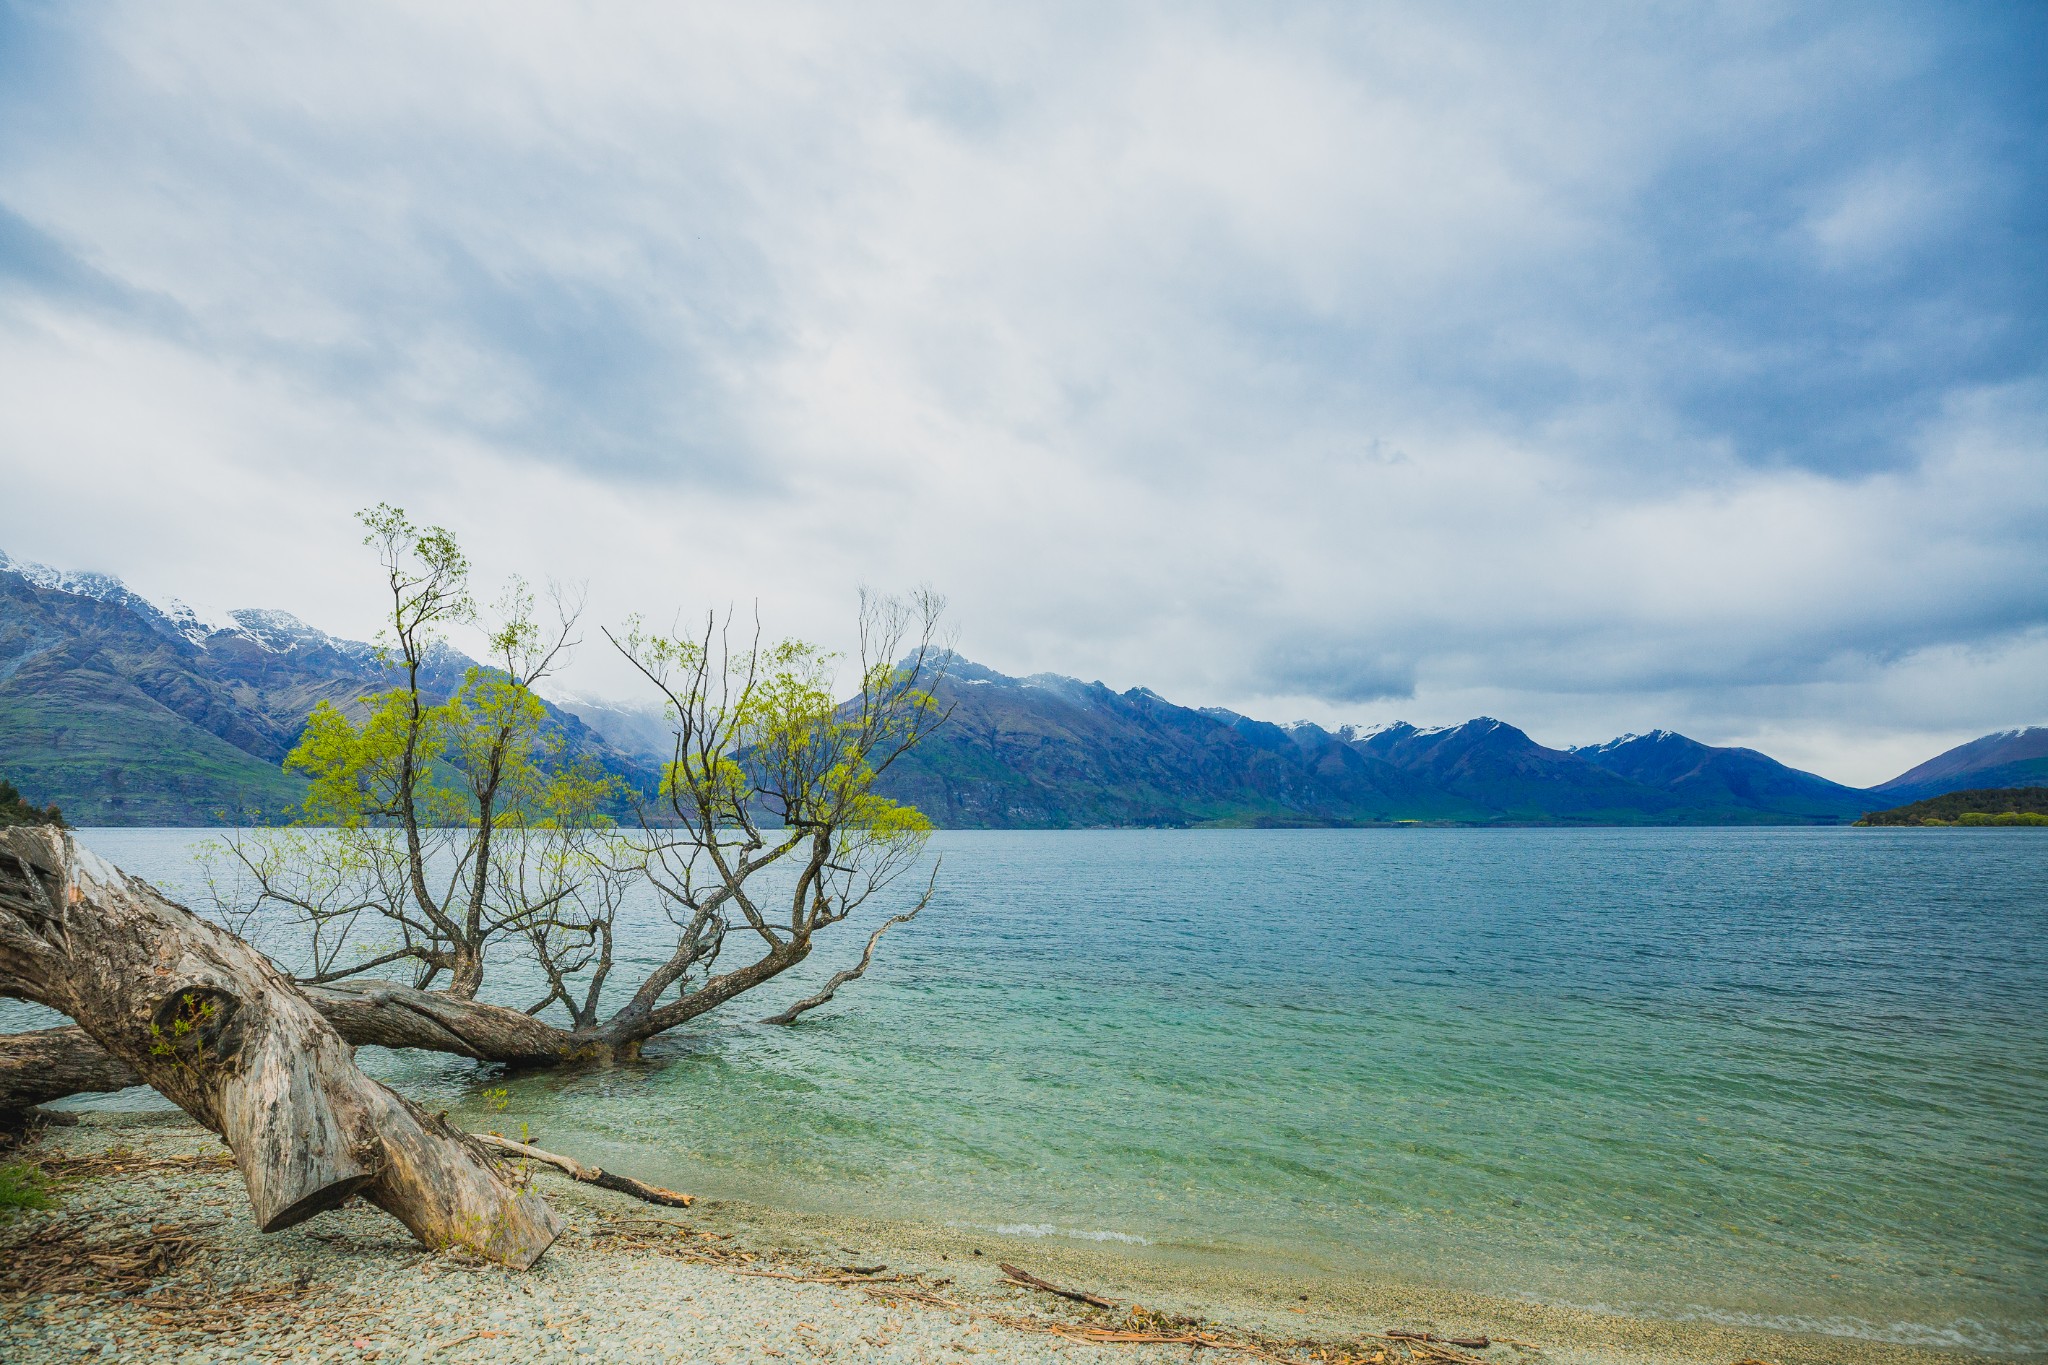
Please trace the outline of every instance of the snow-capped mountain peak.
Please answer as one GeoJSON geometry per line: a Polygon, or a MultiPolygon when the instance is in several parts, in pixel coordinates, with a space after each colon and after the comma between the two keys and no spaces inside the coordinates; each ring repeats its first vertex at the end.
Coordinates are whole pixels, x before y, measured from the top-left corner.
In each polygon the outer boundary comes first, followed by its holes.
{"type": "Polygon", "coordinates": [[[245,608],[234,610],[229,614],[238,633],[259,646],[273,652],[283,652],[297,645],[328,643],[332,638],[304,622],[291,613],[279,610],[245,608]]]}
{"type": "Polygon", "coordinates": [[[151,605],[130,590],[120,578],[109,574],[60,570],[38,562],[16,559],[0,550],[0,572],[11,573],[39,587],[103,601],[126,605],[136,604],[151,605]]]}
{"type": "Polygon", "coordinates": [[[351,643],[334,639],[288,612],[256,608],[224,610],[169,597],[161,606],[132,591],[119,577],[103,573],[60,570],[41,563],[17,559],[0,550],[0,572],[18,577],[38,587],[125,607],[157,629],[203,649],[223,635],[242,640],[268,652],[281,653],[302,645],[333,645],[347,649],[351,643]]]}

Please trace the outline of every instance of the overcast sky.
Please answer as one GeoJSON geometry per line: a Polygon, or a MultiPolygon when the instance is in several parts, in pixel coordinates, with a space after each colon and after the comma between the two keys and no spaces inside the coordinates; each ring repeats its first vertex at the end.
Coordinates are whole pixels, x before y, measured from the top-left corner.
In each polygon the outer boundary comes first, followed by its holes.
{"type": "MultiPolygon", "coordinates": [[[[1663,725],[1867,784],[1986,730],[2048,721],[2048,15],[2041,5],[1179,6],[347,5],[26,4],[0,14],[0,547],[20,557],[119,574],[149,596],[280,608],[357,638],[374,631],[377,583],[350,514],[382,499],[457,531],[482,572],[588,581],[595,620],[757,601],[770,628],[843,642],[858,583],[946,592],[965,654],[1006,672],[1063,672],[1274,719],[1443,722],[1492,713],[1558,745],[1663,725]]],[[[624,671],[586,647],[566,686],[628,696],[624,671]]]]}

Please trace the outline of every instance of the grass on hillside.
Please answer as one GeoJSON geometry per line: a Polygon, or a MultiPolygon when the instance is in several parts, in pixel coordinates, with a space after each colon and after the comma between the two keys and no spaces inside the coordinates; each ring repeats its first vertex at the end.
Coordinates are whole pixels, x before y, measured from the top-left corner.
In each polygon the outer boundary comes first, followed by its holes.
{"type": "Polygon", "coordinates": [[[0,764],[13,782],[62,808],[68,822],[86,825],[207,825],[227,822],[252,810],[267,814],[286,810],[303,795],[304,781],[186,722],[149,700],[123,694],[66,699],[9,692],[0,692],[0,764]]]}
{"type": "Polygon", "coordinates": [[[1967,790],[1951,793],[1888,810],[1868,813],[1857,824],[1867,826],[2048,826],[2048,786],[1967,790]]]}

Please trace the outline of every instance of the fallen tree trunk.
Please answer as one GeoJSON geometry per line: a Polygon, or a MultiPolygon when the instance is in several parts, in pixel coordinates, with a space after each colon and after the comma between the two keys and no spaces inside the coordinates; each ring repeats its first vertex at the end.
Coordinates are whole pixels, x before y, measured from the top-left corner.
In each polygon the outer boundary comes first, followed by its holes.
{"type": "Polygon", "coordinates": [[[4,1116],[76,1093],[108,1093],[144,1083],[138,1071],[100,1047],[84,1030],[72,1025],[0,1037],[0,1124],[5,1124],[4,1116]]]}
{"type": "MultiPolygon", "coordinates": [[[[295,986],[247,944],[100,860],[55,826],[0,829],[0,993],[35,1001],[70,1016],[109,1057],[95,1078],[118,1079],[110,1063],[120,1063],[222,1137],[236,1157],[259,1229],[278,1231],[358,1194],[394,1215],[429,1247],[459,1246],[520,1269],[533,1264],[554,1240],[560,1226],[539,1196],[511,1187],[482,1147],[358,1071],[346,1042],[295,986]]],[[[67,1046],[68,1030],[27,1036],[53,1058],[67,1046]]]]}
{"type": "MultiPolygon", "coordinates": [[[[351,1045],[423,1049],[511,1066],[601,1064],[636,1058],[643,1040],[716,1007],[800,961],[809,952],[784,949],[720,977],[685,998],[664,1002],[644,987],[629,1006],[601,1027],[579,1031],[563,1029],[523,1011],[377,979],[294,985],[294,989],[351,1045]]],[[[111,1092],[144,1082],[134,1068],[106,1051],[86,1029],[61,1027],[0,1037],[0,1124],[10,1114],[72,1094],[111,1092]]],[[[929,886],[924,899],[909,912],[893,916],[873,932],[857,965],[832,977],[821,991],[764,1022],[786,1024],[832,999],[838,989],[866,973],[880,938],[890,927],[914,919],[931,897],[929,886]]],[[[10,993],[0,979],[0,994],[10,993]]]]}
{"type": "MultiPolygon", "coordinates": [[[[382,981],[366,981],[295,987],[348,1044],[425,1049],[509,1065],[549,1065],[603,1060],[610,1050],[602,1040],[569,1033],[516,1010],[382,981]]],[[[0,1115],[79,1093],[106,1093],[145,1083],[133,1067],[106,1052],[83,1028],[71,1026],[0,1036],[0,1115]]]]}
{"type": "Polygon", "coordinates": [[[380,980],[363,980],[301,987],[311,1002],[350,1044],[425,1049],[510,1065],[550,1065],[611,1059],[613,1049],[607,1038],[564,1030],[519,1010],[380,980]]]}

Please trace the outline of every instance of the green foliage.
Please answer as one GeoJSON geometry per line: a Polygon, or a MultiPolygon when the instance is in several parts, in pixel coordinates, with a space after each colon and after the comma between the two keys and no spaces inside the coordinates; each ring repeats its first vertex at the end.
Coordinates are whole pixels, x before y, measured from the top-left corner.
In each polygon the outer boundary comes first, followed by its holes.
{"type": "Polygon", "coordinates": [[[1871,826],[1961,825],[1966,826],[2025,826],[2048,825],[2048,786],[1967,790],[1950,793],[1900,807],[1866,814],[1857,824],[1871,826]]]}
{"type": "Polygon", "coordinates": [[[53,803],[41,809],[32,806],[11,783],[0,779],[0,826],[53,824],[62,827],[65,822],[59,807],[53,803]]]}
{"type": "MultiPolygon", "coordinates": [[[[516,943],[544,976],[546,993],[527,1013],[563,1008],[575,1028],[592,1030],[613,959],[615,917],[633,887],[651,882],[679,935],[614,1020],[621,1044],[636,1043],[728,997],[707,991],[702,1006],[683,998],[710,981],[729,929],[747,928],[763,952],[730,993],[803,961],[815,932],[843,920],[914,861],[933,825],[922,814],[873,790],[885,768],[943,718],[917,681],[935,662],[931,633],[943,603],[927,591],[905,602],[862,595],[860,695],[843,705],[834,699],[836,656],[799,640],[713,653],[711,640],[662,639],[635,628],[621,647],[668,699],[676,746],[659,786],[666,811],[645,813],[637,837],[618,834],[610,816],[622,784],[589,761],[571,761],[534,687],[571,645],[582,601],[551,588],[556,623],[543,631],[527,584],[515,578],[494,605],[490,665],[470,668],[453,694],[438,700],[421,685],[425,661],[447,623],[477,620],[466,559],[446,530],[415,527],[400,510],[383,504],[361,515],[387,576],[390,599],[381,647],[399,685],[347,707],[317,706],[283,765],[308,783],[295,829],[226,839],[207,874],[217,905],[276,905],[311,933],[311,980],[335,980],[403,960],[422,990],[444,975],[457,998],[476,999],[495,944],[516,943]],[[789,857],[799,863],[784,911],[772,914],[749,893],[748,880],[789,857]],[[912,663],[888,664],[898,648],[914,626],[919,634],[912,663]]],[[[225,916],[237,927],[262,917],[231,909],[225,916]]],[[[507,1095],[492,1089],[484,1103],[501,1112],[507,1095]]]]}
{"type": "Polygon", "coordinates": [[[562,739],[546,729],[546,707],[532,689],[491,670],[471,668],[461,689],[444,703],[428,704],[401,688],[367,699],[360,723],[327,702],[317,706],[284,766],[310,779],[301,810],[301,824],[357,830],[413,820],[422,828],[449,828],[477,824],[486,794],[494,802],[496,823],[554,828],[565,821],[610,824],[605,811],[618,797],[620,782],[591,763],[565,764],[562,739]],[[416,759],[408,784],[408,750],[416,759]]]}
{"type": "Polygon", "coordinates": [[[51,1206],[45,1183],[39,1169],[29,1163],[0,1163],[0,1210],[42,1209],[51,1206]]]}
{"type": "Polygon", "coordinates": [[[616,781],[584,770],[560,772],[562,740],[546,733],[547,709],[532,687],[564,644],[543,639],[532,592],[516,578],[498,603],[496,624],[487,630],[496,667],[471,667],[457,692],[436,704],[419,689],[418,670],[445,624],[476,619],[477,609],[467,586],[468,560],[447,529],[415,527],[400,509],[381,504],[358,515],[387,572],[392,614],[382,642],[388,664],[404,675],[404,685],[363,700],[360,721],[327,702],[316,707],[284,767],[311,780],[302,807],[302,822],[353,830],[396,823],[417,829],[437,829],[484,823],[545,824],[572,811],[594,811],[616,795],[616,781]]]}
{"type": "Polygon", "coordinates": [[[150,1026],[150,1054],[167,1058],[175,1065],[194,1072],[212,1062],[208,1041],[210,1029],[221,1021],[218,1001],[185,991],[173,1007],[169,1019],[169,1029],[154,1021],[150,1026]]]}
{"type": "Polygon", "coordinates": [[[389,662],[416,670],[427,650],[440,640],[444,624],[469,620],[475,615],[475,603],[468,591],[469,562],[449,531],[439,526],[420,528],[411,523],[402,510],[383,503],[357,514],[367,533],[363,543],[378,550],[392,598],[391,625],[379,640],[389,662]]]}
{"type": "Polygon", "coordinates": [[[833,689],[840,656],[798,639],[775,642],[715,667],[705,643],[647,634],[636,625],[622,646],[653,676],[693,678],[697,684],[671,699],[673,709],[683,714],[681,755],[664,768],[661,795],[689,819],[708,828],[746,824],[763,812],[786,828],[830,831],[847,849],[922,843],[934,826],[920,811],[874,792],[879,760],[890,760],[938,722],[938,707],[914,669],[884,662],[865,667],[856,701],[840,704],[833,689]]]}

